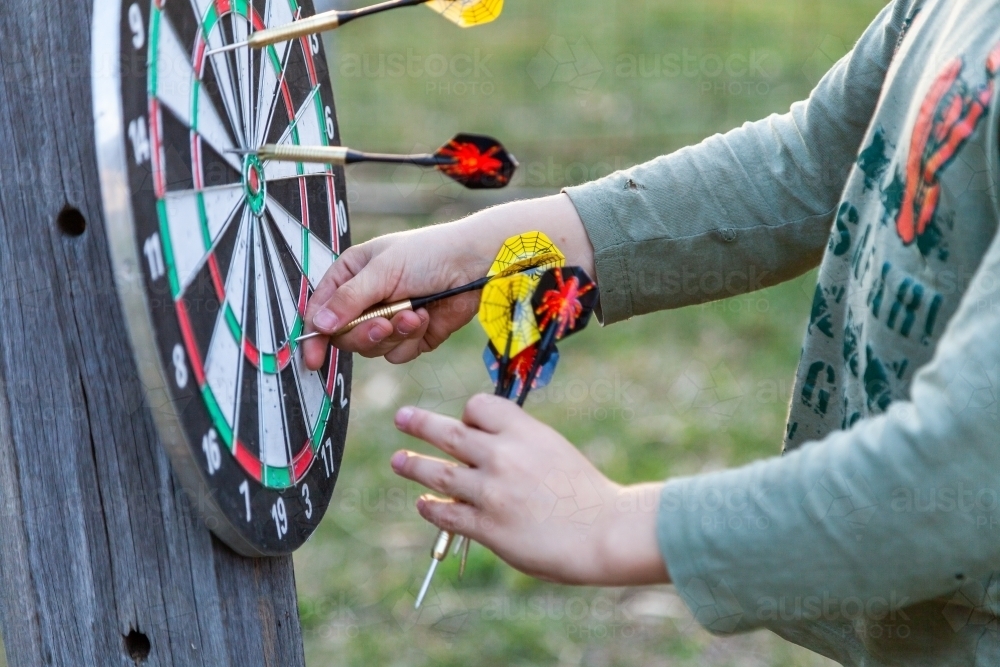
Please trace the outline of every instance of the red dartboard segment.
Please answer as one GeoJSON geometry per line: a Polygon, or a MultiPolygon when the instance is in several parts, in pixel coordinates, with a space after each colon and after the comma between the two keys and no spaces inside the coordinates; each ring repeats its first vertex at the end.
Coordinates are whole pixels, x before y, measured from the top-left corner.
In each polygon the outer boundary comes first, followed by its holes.
{"type": "MultiPolygon", "coordinates": [[[[163,165],[165,161],[160,128],[160,106],[158,100],[152,98],[149,103],[149,126],[148,130],[151,147],[151,151],[154,191],[157,197],[162,199],[166,191],[163,165]]],[[[137,134],[147,131],[139,125],[135,125],[134,130],[137,134]]],[[[133,145],[137,144],[141,139],[133,139],[133,145]]]]}
{"type": "Polygon", "coordinates": [[[175,307],[179,323],[185,346],[188,352],[188,361],[195,375],[195,378],[199,387],[203,387],[205,383],[205,375],[203,362],[195,338],[185,301],[182,297],[175,302],[175,307]]]}

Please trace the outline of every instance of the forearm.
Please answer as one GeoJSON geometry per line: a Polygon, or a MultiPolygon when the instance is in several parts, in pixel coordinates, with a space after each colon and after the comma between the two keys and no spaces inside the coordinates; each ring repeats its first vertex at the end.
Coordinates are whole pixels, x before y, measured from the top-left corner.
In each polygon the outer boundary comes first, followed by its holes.
{"type": "Polygon", "coordinates": [[[660,495],[663,487],[662,482],[620,487],[612,506],[606,508],[600,520],[602,535],[598,552],[597,580],[589,582],[593,585],[626,586],[670,583],[670,577],[657,540],[657,519],[660,495]]]}
{"type": "Polygon", "coordinates": [[[552,196],[512,202],[480,211],[461,220],[448,224],[450,237],[467,241],[472,249],[468,261],[474,265],[470,273],[481,276],[485,274],[503,242],[510,237],[527,232],[540,231],[546,234],[566,256],[568,265],[582,267],[590,276],[595,276],[593,247],[578,213],[567,195],[560,194],[552,196]],[[458,232],[452,237],[451,231],[458,232]]]}

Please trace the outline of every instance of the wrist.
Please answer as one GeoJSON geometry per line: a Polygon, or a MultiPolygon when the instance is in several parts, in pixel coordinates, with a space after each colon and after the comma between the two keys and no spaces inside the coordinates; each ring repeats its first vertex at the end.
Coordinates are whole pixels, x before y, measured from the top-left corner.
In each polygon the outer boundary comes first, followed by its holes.
{"type": "Polygon", "coordinates": [[[625,586],[670,583],[670,578],[657,540],[657,521],[659,504],[663,482],[620,487],[611,505],[604,514],[604,527],[597,557],[599,583],[604,585],[625,586]]]}
{"type": "Polygon", "coordinates": [[[589,237],[572,201],[565,193],[541,198],[511,202],[480,211],[453,224],[460,226],[460,237],[465,243],[470,257],[480,258],[470,260],[469,264],[486,270],[472,279],[482,277],[488,269],[501,245],[510,237],[533,231],[543,231],[565,254],[568,265],[581,267],[595,278],[594,253],[589,237]]]}

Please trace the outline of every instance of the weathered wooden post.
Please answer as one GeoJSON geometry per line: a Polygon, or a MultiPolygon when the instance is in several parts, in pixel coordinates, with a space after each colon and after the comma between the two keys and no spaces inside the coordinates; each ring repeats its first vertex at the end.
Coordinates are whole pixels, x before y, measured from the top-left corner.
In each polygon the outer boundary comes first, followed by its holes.
{"type": "Polygon", "coordinates": [[[91,3],[87,2],[37,2],[6,0],[0,4],[0,30],[4,52],[0,60],[0,147],[6,156],[0,168],[0,605],[0,619],[10,667],[50,665],[269,665],[293,667],[304,663],[291,558],[244,559],[213,538],[194,512],[198,500],[181,492],[159,444],[138,377],[116,293],[105,235],[94,141],[90,72],[91,3]]]}

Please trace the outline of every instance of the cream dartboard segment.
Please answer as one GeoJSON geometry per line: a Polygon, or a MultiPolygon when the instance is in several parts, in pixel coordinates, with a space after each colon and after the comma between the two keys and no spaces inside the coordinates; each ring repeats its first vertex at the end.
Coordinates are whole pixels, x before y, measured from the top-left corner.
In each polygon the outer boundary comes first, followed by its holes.
{"type": "Polygon", "coordinates": [[[303,330],[306,305],[319,280],[350,244],[344,170],[328,163],[267,161],[245,150],[263,145],[335,147],[340,144],[334,100],[321,40],[314,35],[250,50],[209,53],[263,31],[314,15],[312,0],[110,0],[95,16],[93,58],[95,119],[108,238],[131,338],[153,416],[176,473],[209,528],[239,553],[255,556],[288,554],[305,542],[326,512],[340,470],[350,402],[351,356],[331,348],[320,371],[307,369],[297,339],[303,330]]]}

